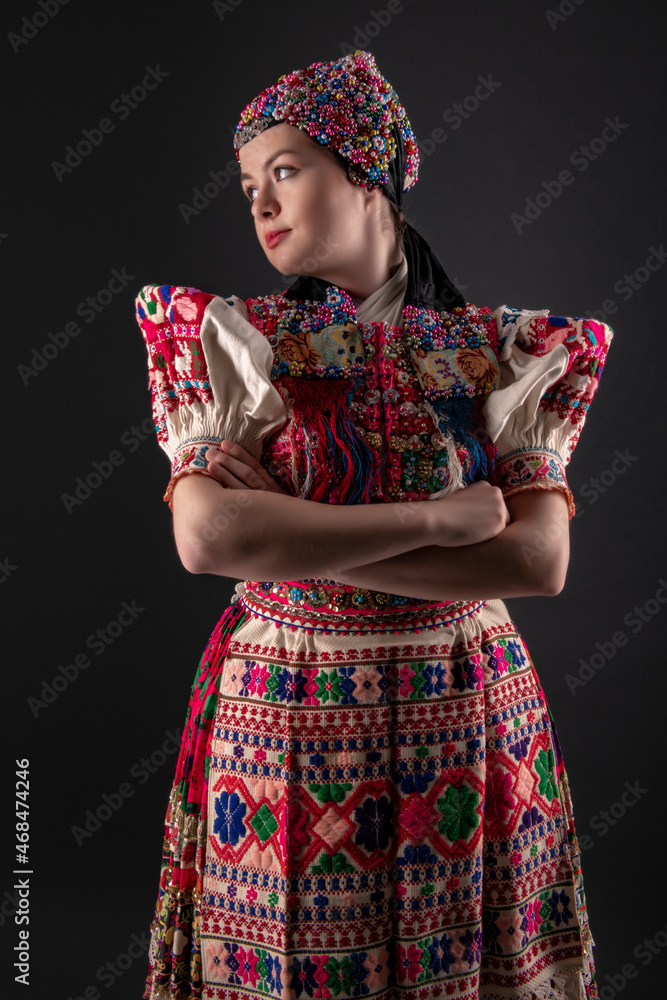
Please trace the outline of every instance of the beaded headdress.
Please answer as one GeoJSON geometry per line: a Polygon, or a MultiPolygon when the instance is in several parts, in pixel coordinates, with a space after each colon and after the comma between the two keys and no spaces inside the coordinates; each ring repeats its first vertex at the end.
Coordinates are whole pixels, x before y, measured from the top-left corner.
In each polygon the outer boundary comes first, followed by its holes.
{"type": "Polygon", "coordinates": [[[390,183],[389,165],[396,158],[401,139],[404,147],[404,171],[401,190],[406,191],[416,183],[419,164],[417,143],[404,108],[392,86],[380,73],[371,53],[359,51],[329,63],[317,62],[303,69],[282,76],[277,83],[262,91],[243,111],[235,135],[234,143],[237,159],[242,146],[271,126],[284,123],[298,127],[347,161],[348,177],[352,182],[368,188],[385,187],[390,183]]]}
{"type": "MultiPolygon", "coordinates": [[[[417,182],[419,163],[419,149],[405,110],[392,86],[380,73],[371,53],[359,50],[329,63],[317,62],[304,69],[284,75],[274,84],[257,95],[243,111],[233,140],[238,160],[241,147],[270,127],[283,123],[293,125],[346,160],[348,180],[368,188],[381,188],[390,201],[401,209],[403,194],[417,182]]],[[[465,306],[465,299],[447,275],[425,239],[409,223],[404,227],[402,243],[408,266],[408,278],[404,304],[424,308],[442,310],[465,306]]],[[[289,288],[292,299],[325,300],[327,285],[323,279],[302,276],[289,288]]]]}

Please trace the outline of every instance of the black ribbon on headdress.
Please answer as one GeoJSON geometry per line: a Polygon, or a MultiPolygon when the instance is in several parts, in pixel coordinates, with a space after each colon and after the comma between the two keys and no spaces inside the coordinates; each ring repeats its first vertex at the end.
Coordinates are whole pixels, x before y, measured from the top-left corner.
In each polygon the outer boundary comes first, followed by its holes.
{"type": "MultiPolygon", "coordinates": [[[[428,243],[409,222],[403,236],[403,248],[408,268],[408,275],[405,304],[437,311],[448,311],[465,305],[465,299],[447,275],[428,243]]],[[[398,208],[402,208],[406,161],[405,146],[399,129],[394,122],[393,134],[396,145],[396,154],[389,164],[388,182],[382,189],[386,195],[398,208]]],[[[309,276],[300,276],[289,289],[290,299],[322,301],[326,299],[326,288],[330,286],[326,281],[309,276]]]]}

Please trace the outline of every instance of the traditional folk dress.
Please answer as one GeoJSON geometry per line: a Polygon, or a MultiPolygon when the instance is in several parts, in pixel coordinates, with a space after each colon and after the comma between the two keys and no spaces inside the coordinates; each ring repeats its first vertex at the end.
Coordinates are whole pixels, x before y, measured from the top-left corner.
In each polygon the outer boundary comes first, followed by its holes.
{"type": "MultiPolygon", "coordinates": [[[[502,1000],[597,997],[588,923],[568,786],[554,725],[528,652],[502,601],[420,600],[341,585],[334,577],[305,581],[242,581],[206,646],[193,687],[177,771],[167,814],[162,874],[154,922],[145,998],[344,998],[502,1000]]],[[[137,315],[148,349],[151,396],[158,441],[173,462],[167,501],[179,474],[206,470],[205,450],[229,437],[254,454],[289,493],[328,504],[428,500],[483,477],[500,485],[507,497],[526,489],[561,489],[574,511],[564,472],[598,383],[612,331],[599,322],[502,307],[493,311],[470,304],[443,314],[404,305],[406,262],[386,284],[361,305],[332,285],[322,301],[294,301],[287,294],[240,301],[182,287],[148,285],[137,298],[137,315]]]]}

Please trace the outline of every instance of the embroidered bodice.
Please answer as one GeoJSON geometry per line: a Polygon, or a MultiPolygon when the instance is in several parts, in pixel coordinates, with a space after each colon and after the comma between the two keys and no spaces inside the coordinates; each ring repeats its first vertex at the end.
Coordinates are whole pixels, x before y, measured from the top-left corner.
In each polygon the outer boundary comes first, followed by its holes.
{"type": "Polygon", "coordinates": [[[420,500],[443,495],[483,477],[500,484],[507,496],[526,488],[558,488],[567,494],[572,515],[573,506],[564,473],[601,374],[613,330],[594,320],[551,316],[548,312],[472,306],[441,313],[403,305],[395,296],[405,271],[400,270],[376,301],[374,315],[390,314],[396,322],[361,321],[366,303],[357,306],[345,291],[330,285],[324,302],[292,301],[287,294],[249,299],[223,298],[180,286],[146,286],[137,298],[137,317],[148,348],[149,382],[158,441],[172,461],[172,477],[164,499],[169,500],[177,475],[206,469],[205,451],[227,437],[235,440],[257,457],[288,492],[308,499],[338,503],[420,500]]]}

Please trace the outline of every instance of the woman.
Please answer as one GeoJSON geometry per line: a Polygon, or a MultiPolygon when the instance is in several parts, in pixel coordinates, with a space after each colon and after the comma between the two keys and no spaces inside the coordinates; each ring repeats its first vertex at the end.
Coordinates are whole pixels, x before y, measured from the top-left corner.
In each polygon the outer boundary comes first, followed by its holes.
{"type": "Polygon", "coordinates": [[[209,641],[195,680],[171,802],[145,997],[338,997],[597,998],[571,803],[555,730],[528,653],[501,598],[560,592],[568,562],[568,520],[574,505],[563,474],[600,376],[611,332],[604,324],[500,307],[494,312],[465,303],[424,241],[401,216],[401,194],[417,181],[418,149],[403,107],[367,52],[284,76],[249,104],[234,140],[259,242],[277,270],[301,275],[285,294],[241,301],[174,286],[147,286],[136,301],[147,350],[157,438],[173,462],[166,498],[173,510],[176,545],[186,569],[243,580],[209,641]]]}

